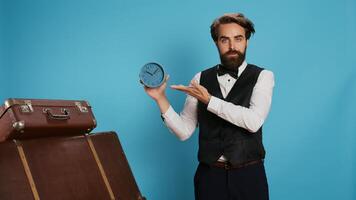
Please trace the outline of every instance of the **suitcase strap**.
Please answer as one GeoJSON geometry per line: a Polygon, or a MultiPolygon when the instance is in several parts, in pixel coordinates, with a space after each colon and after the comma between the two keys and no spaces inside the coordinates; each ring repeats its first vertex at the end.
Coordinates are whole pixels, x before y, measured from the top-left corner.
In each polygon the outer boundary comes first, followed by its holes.
{"type": "Polygon", "coordinates": [[[96,151],[93,143],[89,135],[86,135],[86,138],[90,148],[93,154],[95,160],[99,169],[100,173],[102,177],[106,187],[109,193],[110,197],[111,200],[115,200],[115,197],[109,182],[105,172],[101,163],[98,155],[96,151]]]}
{"type": "Polygon", "coordinates": [[[25,155],[22,145],[20,141],[14,140],[14,144],[15,143],[21,160],[25,171],[25,173],[29,182],[33,195],[35,200],[40,200],[40,199],[35,183],[31,172],[25,155]]]}

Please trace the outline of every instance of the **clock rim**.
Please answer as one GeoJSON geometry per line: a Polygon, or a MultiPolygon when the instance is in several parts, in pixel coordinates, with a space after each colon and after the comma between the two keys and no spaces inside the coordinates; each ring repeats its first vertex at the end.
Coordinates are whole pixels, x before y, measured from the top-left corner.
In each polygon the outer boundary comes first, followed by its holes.
{"type": "Polygon", "coordinates": [[[141,83],[146,86],[150,88],[155,88],[159,87],[164,83],[166,75],[166,73],[163,67],[164,66],[157,62],[149,62],[145,64],[141,67],[141,68],[139,76],[141,83]],[[142,80],[142,74],[144,74],[143,69],[148,65],[150,64],[153,64],[159,67],[163,73],[163,77],[159,84],[155,85],[153,85],[149,84],[142,80]]]}

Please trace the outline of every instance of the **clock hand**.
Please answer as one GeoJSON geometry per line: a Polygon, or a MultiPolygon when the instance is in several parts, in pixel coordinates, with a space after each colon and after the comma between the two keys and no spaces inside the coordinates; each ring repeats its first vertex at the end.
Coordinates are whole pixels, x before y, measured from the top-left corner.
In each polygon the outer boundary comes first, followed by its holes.
{"type": "Polygon", "coordinates": [[[153,76],[153,74],[146,70],[146,72],[152,76],[153,76]]]}
{"type": "Polygon", "coordinates": [[[157,72],[158,68],[152,73],[155,74],[157,72]]]}

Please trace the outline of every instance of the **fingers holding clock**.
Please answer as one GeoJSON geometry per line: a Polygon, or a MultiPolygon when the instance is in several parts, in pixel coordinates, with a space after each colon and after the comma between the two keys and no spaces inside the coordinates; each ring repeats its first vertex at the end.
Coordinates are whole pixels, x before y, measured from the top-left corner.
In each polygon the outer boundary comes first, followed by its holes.
{"type": "Polygon", "coordinates": [[[158,87],[154,88],[151,88],[144,85],[144,87],[143,85],[145,91],[149,96],[155,100],[157,100],[165,97],[165,91],[167,84],[168,78],[169,80],[169,76],[168,74],[165,78],[165,80],[163,84],[158,87]]]}
{"type": "Polygon", "coordinates": [[[150,88],[146,86],[143,86],[145,91],[152,99],[156,100],[161,98],[164,97],[165,93],[164,94],[164,89],[161,89],[159,88],[163,86],[161,86],[157,88],[150,88]]]}
{"type": "Polygon", "coordinates": [[[164,79],[165,79],[162,85],[157,88],[163,88],[165,91],[167,84],[167,83],[169,79],[170,76],[167,74],[164,79]]]}
{"type": "Polygon", "coordinates": [[[169,80],[170,76],[167,74],[165,77],[165,83],[169,80]]]}

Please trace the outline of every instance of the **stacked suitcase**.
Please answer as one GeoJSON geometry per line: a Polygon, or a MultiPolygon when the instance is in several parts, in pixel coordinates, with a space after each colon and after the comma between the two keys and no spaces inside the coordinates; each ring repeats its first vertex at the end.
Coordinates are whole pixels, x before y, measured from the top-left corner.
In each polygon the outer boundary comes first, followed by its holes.
{"type": "Polygon", "coordinates": [[[51,199],[86,200],[92,199],[99,200],[111,199],[126,200],[141,200],[145,199],[141,194],[136,183],[116,133],[110,132],[92,134],[88,133],[95,128],[96,122],[90,106],[86,101],[55,100],[15,99],[8,99],[0,109],[0,200],[6,200],[51,199]]]}

